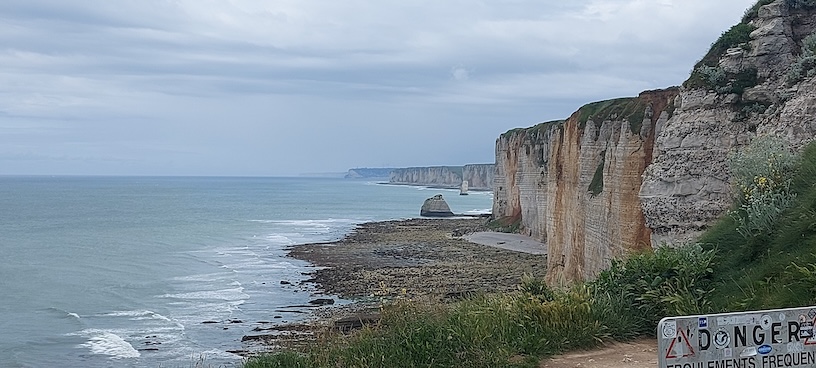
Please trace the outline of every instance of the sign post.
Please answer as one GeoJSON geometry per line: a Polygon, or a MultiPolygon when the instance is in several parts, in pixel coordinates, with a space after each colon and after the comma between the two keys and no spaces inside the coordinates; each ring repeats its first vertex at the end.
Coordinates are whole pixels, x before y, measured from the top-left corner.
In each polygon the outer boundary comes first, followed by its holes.
{"type": "Polygon", "coordinates": [[[661,319],[657,329],[658,345],[658,368],[765,368],[816,367],[816,332],[813,327],[816,320],[816,306],[809,307],[708,315],[674,317],[661,319]]]}

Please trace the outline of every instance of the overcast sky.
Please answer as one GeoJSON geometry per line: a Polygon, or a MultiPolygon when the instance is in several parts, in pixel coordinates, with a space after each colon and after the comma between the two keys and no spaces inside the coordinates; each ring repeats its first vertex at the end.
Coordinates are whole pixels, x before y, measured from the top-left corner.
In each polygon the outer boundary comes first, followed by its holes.
{"type": "Polygon", "coordinates": [[[318,0],[1,0],[0,13],[0,174],[195,175],[296,175],[301,173],[338,172],[354,167],[402,167],[493,162],[495,139],[509,129],[566,117],[583,104],[683,83],[693,65],[723,31],[734,25],[756,0],[318,0]]]}

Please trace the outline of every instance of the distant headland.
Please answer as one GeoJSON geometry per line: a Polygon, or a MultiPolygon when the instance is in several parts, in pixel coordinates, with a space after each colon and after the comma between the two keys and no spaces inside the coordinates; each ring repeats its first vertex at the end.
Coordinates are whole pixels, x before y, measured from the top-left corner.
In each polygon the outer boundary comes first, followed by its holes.
{"type": "Polygon", "coordinates": [[[352,168],[346,173],[345,178],[377,178],[388,179],[388,184],[427,186],[445,188],[460,188],[463,181],[467,181],[470,190],[492,190],[495,168],[495,164],[470,164],[461,166],[442,166],[395,168],[352,168]]]}

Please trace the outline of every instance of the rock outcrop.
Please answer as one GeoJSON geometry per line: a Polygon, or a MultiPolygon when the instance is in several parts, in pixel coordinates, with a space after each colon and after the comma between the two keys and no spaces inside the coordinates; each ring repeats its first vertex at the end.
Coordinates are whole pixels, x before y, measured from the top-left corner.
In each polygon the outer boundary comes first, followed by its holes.
{"type": "Polygon", "coordinates": [[[426,199],[423,204],[421,208],[420,215],[424,217],[450,217],[455,216],[441,194],[438,194],[433,197],[426,199]]]}
{"type": "Polygon", "coordinates": [[[388,182],[392,184],[411,185],[418,185],[445,188],[459,188],[463,180],[469,181],[469,190],[492,190],[494,177],[495,165],[491,164],[471,164],[473,165],[457,166],[415,167],[409,168],[396,169],[392,171],[388,182]]]}
{"type": "Polygon", "coordinates": [[[468,188],[471,190],[492,190],[495,174],[495,164],[470,164],[464,166],[462,170],[462,180],[468,182],[468,188]]]}
{"type": "Polygon", "coordinates": [[[567,283],[592,277],[607,266],[611,258],[664,243],[675,244],[695,239],[704,230],[723,215],[732,201],[727,155],[747,144],[757,135],[770,134],[784,138],[794,148],[802,147],[816,135],[816,6],[801,0],[777,0],[763,6],[763,1],[747,12],[742,22],[724,34],[700,62],[682,88],[645,92],[635,99],[619,99],[586,105],[566,120],[540,124],[532,128],[511,130],[497,140],[493,216],[518,222],[522,232],[547,242],[549,248],[547,281],[557,283],[567,283]]]}
{"type": "Polygon", "coordinates": [[[755,18],[748,21],[751,31],[746,43],[734,45],[721,55],[707,55],[710,66],[701,61],[696,70],[706,67],[725,75],[726,79],[696,81],[694,72],[677,100],[677,109],[657,138],[655,162],[646,170],[640,193],[642,206],[648,226],[653,232],[653,244],[675,244],[693,240],[713,222],[723,216],[732,202],[727,157],[729,153],[747,144],[757,135],[769,134],[781,137],[797,150],[816,136],[816,84],[808,70],[794,70],[801,55],[804,38],[816,31],[816,9],[790,6],[797,1],[778,0],[758,8],[755,18]]]}

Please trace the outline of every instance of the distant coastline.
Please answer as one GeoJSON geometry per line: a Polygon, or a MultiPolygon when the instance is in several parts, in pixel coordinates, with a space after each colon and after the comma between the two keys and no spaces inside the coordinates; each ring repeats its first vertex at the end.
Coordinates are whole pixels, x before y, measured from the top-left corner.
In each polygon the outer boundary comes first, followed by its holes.
{"type": "MultiPolygon", "coordinates": [[[[377,182],[377,184],[383,185],[404,186],[419,187],[423,187],[431,189],[459,190],[460,188],[459,186],[437,185],[415,184],[411,183],[393,182],[377,182]]],[[[484,188],[471,188],[467,189],[471,192],[492,192],[492,189],[484,188]]]]}

